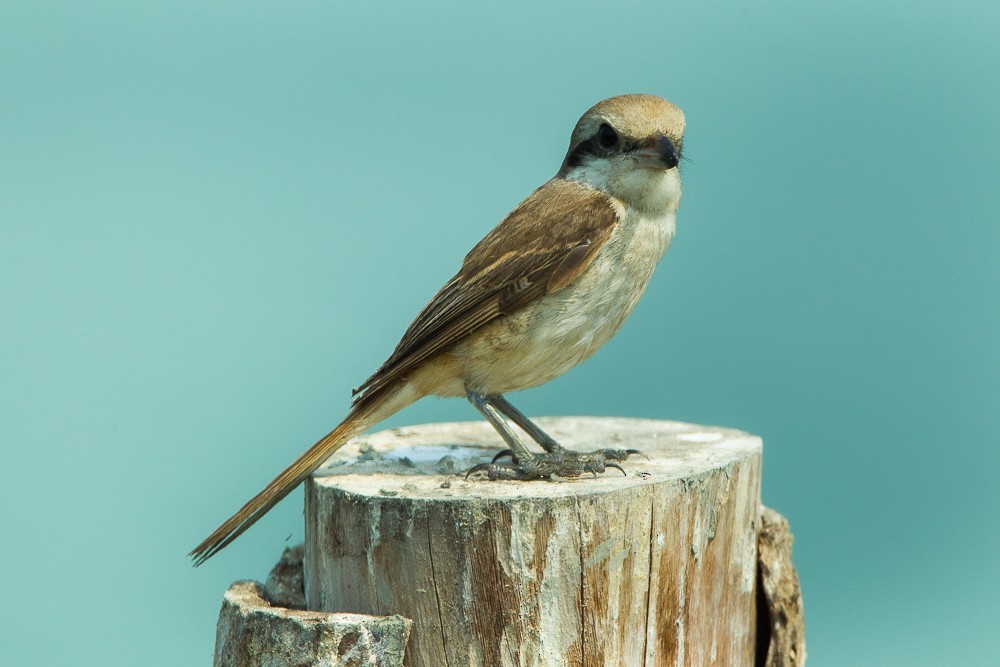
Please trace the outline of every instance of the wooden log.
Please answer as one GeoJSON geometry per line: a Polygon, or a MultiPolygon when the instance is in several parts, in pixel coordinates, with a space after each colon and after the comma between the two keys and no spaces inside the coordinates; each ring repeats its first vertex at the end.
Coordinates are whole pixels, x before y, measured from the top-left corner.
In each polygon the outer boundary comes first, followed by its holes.
{"type": "Polygon", "coordinates": [[[405,663],[411,667],[527,665],[537,666],[674,665],[753,665],[755,652],[755,589],[762,443],[759,438],[734,430],[652,420],[585,418],[538,419],[539,424],[565,446],[582,452],[607,447],[641,449],[650,459],[634,458],[625,463],[626,477],[613,470],[597,478],[522,483],[467,480],[455,474],[489,458],[504,446],[489,426],[480,422],[429,425],[385,431],[360,438],[333,457],[306,485],[305,589],[308,609],[376,614],[400,614],[414,620],[405,663]]]}

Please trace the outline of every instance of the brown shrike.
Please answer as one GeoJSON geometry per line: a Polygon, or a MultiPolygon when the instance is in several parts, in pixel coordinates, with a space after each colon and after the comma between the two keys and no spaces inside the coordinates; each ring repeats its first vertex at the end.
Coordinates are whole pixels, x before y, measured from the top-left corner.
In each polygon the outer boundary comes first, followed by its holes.
{"type": "Polygon", "coordinates": [[[257,521],[346,442],[424,396],[466,396],[497,431],[509,447],[490,463],[475,466],[469,473],[481,473],[491,479],[525,480],[603,472],[636,451],[607,449],[581,454],[564,449],[509,403],[502,394],[544,384],[586,360],[617,332],[637,303],[675,232],[675,215],[682,194],[678,168],[685,122],[682,110],[664,99],[648,95],[625,95],[604,100],[587,111],[576,124],[565,159],[557,175],[532,193],[467,254],[460,269],[420,312],[386,362],[354,392],[353,408],[341,423],[309,449],[190,553],[197,565],[206,561],[257,521]],[[531,454],[508,423],[510,419],[546,450],[544,454],[531,454]],[[506,454],[511,463],[497,463],[506,454]]]}

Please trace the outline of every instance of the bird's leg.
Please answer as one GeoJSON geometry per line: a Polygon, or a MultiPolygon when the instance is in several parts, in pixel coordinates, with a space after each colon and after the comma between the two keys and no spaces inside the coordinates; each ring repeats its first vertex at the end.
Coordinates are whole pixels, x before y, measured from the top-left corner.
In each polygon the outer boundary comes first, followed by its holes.
{"type": "MultiPolygon", "coordinates": [[[[499,410],[513,421],[526,432],[549,454],[564,453],[570,455],[578,455],[574,452],[568,451],[530,420],[527,416],[522,413],[505,398],[501,395],[491,395],[486,398],[499,410]]],[[[622,461],[627,459],[629,455],[635,454],[643,455],[639,450],[631,449],[603,449],[590,453],[593,455],[602,454],[606,460],[622,461]]]]}
{"type": "Polygon", "coordinates": [[[487,396],[487,400],[522,429],[549,454],[563,450],[562,446],[530,420],[527,416],[522,413],[505,398],[499,394],[487,396]]]}
{"type": "Polygon", "coordinates": [[[623,461],[631,454],[639,454],[638,450],[602,449],[586,454],[566,450],[503,397],[499,394],[483,395],[468,391],[467,396],[471,403],[487,418],[510,448],[497,454],[490,464],[477,464],[466,473],[466,477],[477,472],[485,472],[489,479],[528,480],[549,478],[553,474],[564,477],[572,477],[587,473],[595,474],[605,472],[608,467],[624,471],[615,461],[623,461]],[[531,454],[509,426],[504,417],[509,418],[527,433],[545,449],[545,454],[539,457],[531,454]],[[513,459],[510,465],[496,463],[502,458],[509,456],[513,459]]]}
{"type": "Polygon", "coordinates": [[[470,402],[486,419],[494,428],[509,447],[515,460],[520,461],[532,461],[534,457],[509,426],[501,413],[491,400],[492,397],[467,391],[467,397],[470,402]]]}

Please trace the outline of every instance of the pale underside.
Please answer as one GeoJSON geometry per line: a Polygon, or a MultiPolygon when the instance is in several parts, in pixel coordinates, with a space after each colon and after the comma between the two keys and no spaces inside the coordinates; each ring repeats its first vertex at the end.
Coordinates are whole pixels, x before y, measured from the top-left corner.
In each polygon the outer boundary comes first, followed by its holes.
{"type": "Polygon", "coordinates": [[[566,372],[591,356],[618,331],[643,294],[657,263],[669,245],[674,229],[674,213],[655,219],[619,213],[620,221],[588,269],[566,288],[543,297],[528,307],[499,319],[485,327],[481,333],[459,344],[451,354],[463,366],[465,387],[452,385],[439,389],[439,395],[461,395],[466,389],[485,394],[505,393],[541,385],[566,372]]]}

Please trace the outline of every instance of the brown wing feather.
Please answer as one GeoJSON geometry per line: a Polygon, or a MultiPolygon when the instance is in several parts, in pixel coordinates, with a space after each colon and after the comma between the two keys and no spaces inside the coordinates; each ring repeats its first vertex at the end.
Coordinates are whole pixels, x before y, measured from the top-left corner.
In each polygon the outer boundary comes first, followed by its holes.
{"type": "Polygon", "coordinates": [[[459,272],[427,304],[407,330],[389,359],[356,390],[355,394],[372,395],[387,387],[425,361],[449,348],[482,326],[501,316],[515,311],[542,296],[564,288],[583,272],[606,242],[618,221],[617,214],[606,196],[595,190],[571,181],[553,179],[534,192],[468,253],[459,272]]]}

